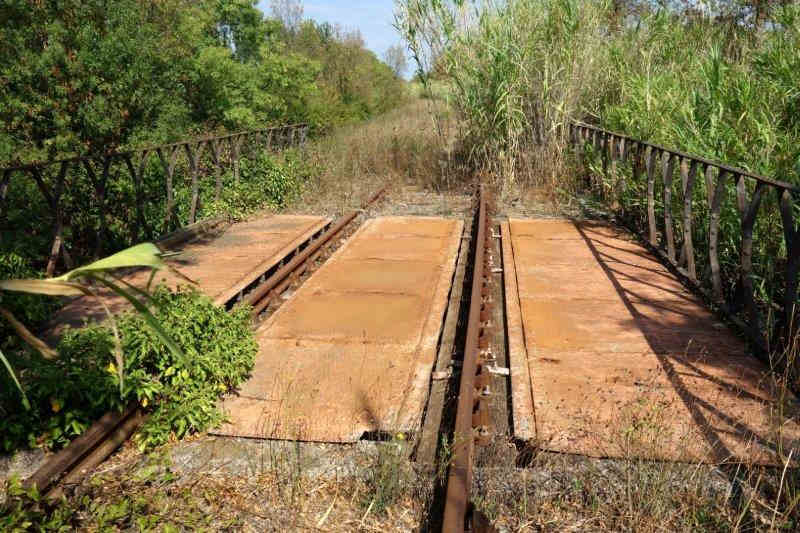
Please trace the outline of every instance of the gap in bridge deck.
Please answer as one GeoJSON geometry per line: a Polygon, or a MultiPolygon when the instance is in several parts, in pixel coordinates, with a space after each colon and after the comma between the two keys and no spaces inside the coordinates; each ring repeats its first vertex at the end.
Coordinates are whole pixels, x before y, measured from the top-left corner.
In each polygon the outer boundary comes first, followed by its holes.
{"type": "Polygon", "coordinates": [[[421,217],[416,218],[388,217],[369,220],[256,331],[260,351],[250,380],[241,387],[238,395],[222,402],[231,422],[213,433],[221,435],[327,442],[355,442],[368,432],[417,431],[427,394],[463,227],[462,220],[421,217]]]}
{"type": "Polygon", "coordinates": [[[784,451],[798,444],[799,432],[794,410],[781,417],[765,366],[747,352],[747,347],[665,268],[641,246],[624,238],[624,233],[607,224],[587,221],[511,219],[503,228],[503,250],[506,261],[506,301],[511,362],[514,436],[535,441],[543,449],[602,457],[648,457],[662,459],[719,462],[729,460],[775,463],[776,427],[783,425],[784,451]]]}
{"type": "MultiPolygon", "coordinates": [[[[274,215],[231,225],[220,234],[209,237],[202,237],[178,247],[181,254],[170,261],[179,271],[197,283],[197,288],[213,299],[219,305],[224,305],[252,282],[278,263],[293,250],[323,228],[331,220],[320,216],[274,215]]],[[[97,299],[82,297],[71,302],[56,314],[52,322],[57,325],[48,333],[51,338],[57,337],[66,325],[79,326],[87,320],[102,320],[107,316],[97,299]]],[[[120,312],[130,308],[130,303],[107,290],[100,290],[101,294],[112,312],[120,312]]],[[[168,270],[157,273],[154,283],[163,282],[171,288],[190,283],[168,270]]],[[[123,279],[138,287],[145,287],[150,275],[150,270],[141,269],[125,275],[123,279]]]]}

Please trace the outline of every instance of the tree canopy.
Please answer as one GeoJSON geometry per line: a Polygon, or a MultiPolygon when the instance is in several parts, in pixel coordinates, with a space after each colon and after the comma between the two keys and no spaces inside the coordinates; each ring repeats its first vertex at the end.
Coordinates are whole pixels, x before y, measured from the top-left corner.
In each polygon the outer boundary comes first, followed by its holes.
{"type": "Polygon", "coordinates": [[[402,82],[349,32],[310,22],[297,23],[297,3],[285,6],[291,21],[264,17],[255,0],[65,0],[57,1],[6,0],[0,10],[0,118],[0,165],[51,158],[76,153],[84,154],[170,140],[201,132],[242,129],[280,123],[307,121],[317,128],[373,115],[396,103],[402,93],[402,82]],[[286,27],[289,21],[298,28],[286,27]]]}

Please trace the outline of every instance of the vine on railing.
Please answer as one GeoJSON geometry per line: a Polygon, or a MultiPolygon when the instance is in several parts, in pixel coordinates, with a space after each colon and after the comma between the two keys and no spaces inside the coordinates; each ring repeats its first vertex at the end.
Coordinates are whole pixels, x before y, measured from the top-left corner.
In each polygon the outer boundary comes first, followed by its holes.
{"type": "Polygon", "coordinates": [[[787,347],[797,335],[798,275],[800,268],[800,241],[796,197],[800,190],[791,184],[762,176],[734,167],[585,124],[574,122],[569,125],[569,142],[585,163],[592,152],[601,155],[602,171],[588,174],[589,185],[620,211],[621,218],[634,224],[654,249],[731,317],[763,352],[787,347]],[[769,272],[754,273],[754,231],[757,221],[763,225],[761,235],[765,242],[759,255],[776,267],[769,272]],[[722,217],[724,202],[730,196],[732,208],[722,217]],[[759,210],[768,203],[767,213],[759,219],[759,210]],[[725,231],[739,235],[721,234],[723,217],[726,221],[725,231]],[[676,166],[679,170],[680,183],[673,182],[676,166]],[[729,222],[738,217],[738,228],[729,222]],[[630,179],[623,177],[629,171],[630,179]]]}
{"type": "Polygon", "coordinates": [[[307,124],[297,124],[187,140],[130,151],[118,152],[0,168],[0,231],[8,235],[26,228],[9,227],[8,213],[10,208],[29,213],[30,236],[42,236],[42,224],[51,226],[46,272],[48,276],[54,274],[60,256],[68,269],[75,266],[65,239],[69,233],[81,246],[93,240],[95,257],[107,251],[110,209],[115,213],[114,222],[117,232],[127,234],[128,245],[155,238],[157,231],[167,233],[176,227],[176,169],[181,168],[184,179],[188,181],[188,224],[196,222],[200,199],[200,189],[203,177],[214,176],[214,200],[219,201],[223,187],[222,173],[227,168],[238,183],[241,157],[250,157],[258,150],[277,149],[304,144],[308,133],[307,124]],[[92,240],[77,228],[79,221],[81,227],[93,227],[96,234],[92,240]],[[149,220],[163,219],[159,229],[149,220]],[[41,213],[49,214],[50,220],[39,220],[41,213]],[[16,186],[13,199],[8,193],[16,186]]]}

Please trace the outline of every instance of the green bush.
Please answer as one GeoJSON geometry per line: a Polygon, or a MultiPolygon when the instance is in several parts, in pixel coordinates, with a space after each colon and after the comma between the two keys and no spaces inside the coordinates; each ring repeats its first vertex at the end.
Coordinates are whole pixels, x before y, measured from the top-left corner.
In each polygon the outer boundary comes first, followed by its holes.
{"type": "MultiPolygon", "coordinates": [[[[199,215],[204,218],[226,214],[234,219],[240,219],[256,211],[263,209],[281,209],[300,195],[304,183],[308,182],[312,174],[310,166],[302,160],[301,153],[295,150],[287,150],[279,159],[267,152],[261,152],[258,156],[241,161],[239,182],[235,181],[231,173],[227,173],[223,178],[224,185],[219,201],[214,200],[214,184],[209,180],[200,196],[208,199],[201,207],[199,215]]],[[[186,201],[179,200],[179,205],[188,205],[188,190],[186,201]]]]}
{"type": "MultiPolygon", "coordinates": [[[[245,307],[238,307],[230,312],[214,305],[209,298],[196,291],[171,292],[161,287],[155,291],[154,299],[158,310],[156,316],[167,333],[183,350],[192,366],[183,365],[145,325],[142,316],[133,314],[126,315],[119,325],[125,354],[125,396],[139,400],[143,406],[152,408],[151,416],[137,435],[142,448],[165,443],[172,436],[180,438],[190,432],[201,431],[222,421],[224,416],[216,406],[217,398],[241,384],[252,368],[257,350],[250,323],[250,311],[245,307]]],[[[112,355],[106,350],[105,359],[111,361],[112,355]]]]}
{"type": "Polygon", "coordinates": [[[152,447],[166,442],[172,437],[180,438],[191,432],[201,431],[223,420],[223,415],[215,405],[220,396],[238,385],[249,374],[257,349],[250,326],[250,316],[247,308],[239,308],[229,313],[213,304],[209,298],[194,290],[170,291],[160,286],[154,293],[154,314],[168,334],[182,349],[191,363],[186,366],[172,354],[144,323],[142,316],[131,312],[121,315],[117,321],[125,357],[124,388],[120,397],[118,374],[113,362],[113,335],[106,325],[94,325],[67,331],[59,345],[59,358],[54,361],[43,360],[38,355],[28,353],[13,361],[33,408],[28,411],[21,410],[15,388],[5,385],[0,393],[0,432],[2,449],[9,452],[22,447],[60,448],[82,432],[97,418],[110,409],[120,409],[131,400],[137,400],[151,414],[137,436],[140,447],[152,447]]]}

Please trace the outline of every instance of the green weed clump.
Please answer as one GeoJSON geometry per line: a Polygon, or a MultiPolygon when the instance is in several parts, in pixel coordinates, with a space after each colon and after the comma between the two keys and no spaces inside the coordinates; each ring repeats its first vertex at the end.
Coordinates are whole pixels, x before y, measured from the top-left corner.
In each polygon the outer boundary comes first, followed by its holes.
{"type": "MultiPolygon", "coordinates": [[[[260,152],[253,157],[241,160],[238,181],[231,172],[227,172],[222,176],[223,186],[219,199],[215,198],[215,184],[212,179],[204,182],[200,189],[200,208],[198,214],[199,219],[209,218],[217,216],[226,216],[234,220],[240,220],[260,210],[280,210],[299,197],[314,172],[299,149],[290,149],[277,156],[266,151],[260,152]]],[[[186,188],[177,195],[178,217],[181,221],[188,221],[190,189],[186,188]]]]}
{"type": "Polygon", "coordinates": [[[175,356],[145,323],[141,315],[127,312],[117,319],[124,355],[123,390],[120,396],[119,374],[114,364],[112,331],[105,325],[94,325],[67,331],[58,346],[59,357],[53,361],[47,361],[31,352],[13,361],[32,407],[27,411],[20,409],[19,398],[13,385],[4,381],[0,390],[0,446],[7,452],[24,447],[61,448],[109,409],[120,409],[130,401],[137,401],[151,414],[136,436],[140,447],[149,448],[209,427],[222,421],[223,415],[216,405],[218,398],[241,383],[252,367],[257,348],[250,325],[248,309],[238,308],[229,313],[218,307],[206,296],[194,290],[171,291],[160,286],[153,294],[153,312],[162,327],[187,356],[185,361],[175,356]]]}

